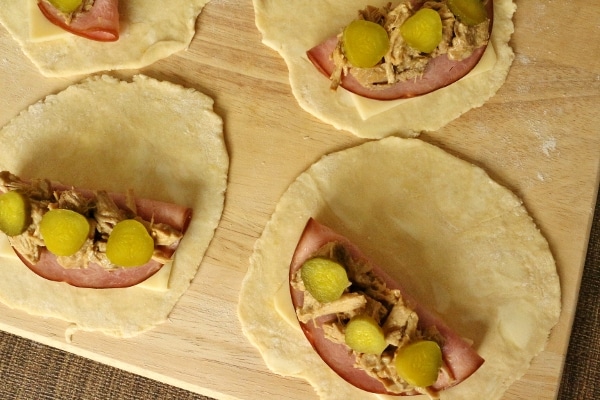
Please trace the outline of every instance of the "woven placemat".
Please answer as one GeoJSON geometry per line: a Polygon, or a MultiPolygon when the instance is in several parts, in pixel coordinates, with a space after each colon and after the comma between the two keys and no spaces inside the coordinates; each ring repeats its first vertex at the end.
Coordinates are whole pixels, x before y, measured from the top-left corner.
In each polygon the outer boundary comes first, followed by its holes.
{"type": "MultiPolygon", "coordinates": [[[[111,367],[7,333],[0,332],[0,400],[40,400],[53,399],[68,400],[72,399],[85,400],[135,400],[149,399],[172,400],[210,400],[209,398],[195,394],[111,367]]],[[[600,208],[597,202],[582,281],[579,300],[558,398],[560,400],[583,399],[600,399],[600,369],[598,365],[600,358],[600,208]]]]}
{"type": "Polygon", "coordinates": [[[600,201],[597,201],[593,223],[590,236],[577,307],[559,393],[558,400],[582,399],[600,399],[600,249],[600,201]]]}
{"type": "Polygon", "coordinates": [[[135,400],[157,399],[166,400],[212,400],[207,397],[202,396],[90,360],[10,334],[2,333],[0,337],[0,399],[5,400],[135,400]]]}

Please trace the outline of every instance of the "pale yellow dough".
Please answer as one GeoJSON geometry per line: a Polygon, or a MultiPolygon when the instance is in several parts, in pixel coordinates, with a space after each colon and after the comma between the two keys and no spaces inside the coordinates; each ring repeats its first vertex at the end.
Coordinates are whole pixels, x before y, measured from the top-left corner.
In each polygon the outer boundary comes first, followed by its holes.
{"type": "Polygon", "coordinates": [[[152,328],[165,320],[194,277],[221,217],[227,181],[229,158],[224,144],[222,119],[213,112],[213,99],[197,91],[139,75],[128,82],[105,76],[88,79],[29,107],[0,130],[0,139],[3,149],[0,153],[0,170],[8,170],[24,178],[48,178],[78,187],[121,192],[133,189],[136,196],[184,205],[193,208],[193,219],[175,255],[168,291],[159,291],[140,288],[110,289],[82,289],[40,278],[14,258],[0,256],[0,301],[7,306],[38,316],[59,318],[74,326],[69,330],[99,331],[116,337],[128,337],[152,328]]]}
{"type": "Polygon", "coordinates": [[[275,373],[306,379],[323,399],[377,399],[375,395],[358,390],[338,377],[316,354],[298,327],[292,325],[282,316],[285,303],[280,298],[287,288],[289,264],[297,242],[308,218],[313,217],[349,238],[426,306],[443,316],[446,322],[461,335],[472,339],[477,350],[486,361],[476,373],[461,384],[441,393],[444,400],[499,399],[511,383],[524,374],[534,356],[544,348],[551,328],[556,324],[560,311],[560,288],[554,260],[546,240],[539,231],[519,199],[508,190],[494,182],[483,170],[420,140],[391,137],[325,156],[297,178],[283,195],[255,248],[241,291],[238,311],[244,334],[259,350],[269,368],[275,373]]]}
{"type": "Polygon", "coordinates": [[[51,77],[63,77],[109,70],[142,68],[170,55],[187,48],[195,32],[195,23],[204,6],[210,0],[173,0],[167,1],[145,0],[128,0],[120,1],[119,9],[120,15],[120,37],[118,41],[109,43],[98,42],[72,35],[54,40],[41,42],[31,41],[28,12],[28,0],[0,0],[0,21],[20,45],[23,51],[38,68],[43,75],[51,77]]]}
{"type": "Polygon", "coordinates": [[[263,43],[277,51],[284,58],[289,70],[289,78],[293,94],[301,107],[321,120],[339,129],[346,130],[360,137],[369,138],[381,138],[393,135],[408,137],[418,136],[421,132],[437,130],[472,108],[481,106],[496,93],[505,80],[514,56],[513,52],[508,43],[514,30],[512,16],[516,7],[512,0],[494,0],[494,24],[491,40],[497,57],[495,65],[490,70],[461,80],[443,89],[403,102],[396,107],[366,119],[362,118],[357,110],[351,94],[343,89],[331,92],[328,79],[319,72],[307,58],[306,51],[330,37],[339,33],[341,29],[357,16],[357,11],[368,5],[381,7],[390,1],[386,0],[367,1],[361,0],[344,1],[343,5],[334,0],[317,1],[301,0],[292,2],[264,0],[253,0],[256,17],[256,24],[262,35],[263,43]]]}

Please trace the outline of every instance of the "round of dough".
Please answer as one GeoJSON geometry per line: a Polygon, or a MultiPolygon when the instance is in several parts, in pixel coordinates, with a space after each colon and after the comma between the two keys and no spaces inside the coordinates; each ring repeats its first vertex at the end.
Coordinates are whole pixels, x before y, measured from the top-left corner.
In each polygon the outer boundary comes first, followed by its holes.
{"type": "Polygon", "coordinates": [[[191,207],[194,215],[174,257],[168,290],[158,291],[135,287],[120,289],[84,289],[43,279],[32,272],[16,258],[0,258],[0,302],[35,315],[58,318],[72,323],[75,330],[98,331],[118,337],[133,336],[163,322],[194,277],[221,217],[226,189],[229,160],[224,141],[222,119],[213,112],[213,100],[200,92],[139,75],[128,82],[105,76],[86,80],[29,107],[0,130],[0,139],[3,149],[0,153],[0,170],[8,170],[23,178],[44,178],[81,188],[123,192],[133,189],[135,197],[164,201],[191,207]]]}
{"type": "Polygon", "coordinates": [[[288,285],[289,265],[298,240],[310,216],[353,241],[363,252],[401,284],[418,301],[439,314],[460,335],[472,339],[476,350],[486,361],[467,381],[441,393],[441,399],[499,399],[510,384],[525,373],[533,357],[544,349],[550,329],[556,324],[560,311],[560,287],[554,260],[547,243],[518,198],[505,188],[492,181],[483,170],[418,139],[404,139],[391,137],[325,156],[297,178],[280,199],[274,214],[256,244],[241,291],[238,312],[245,335],[260,351],[268,367],[277,374],[305,378],[323,399],[376,399],[375,395],[358,390],[340,378],[321,360],[304,336],[293,315],[288,285]]]}
{"type": "MultiPolygon", "coordinates": [[[[492,68],[475,75],[466,77],[447,87],[426,95],[406,100],[395,101],[393,108],[380,109],[382,101],[359,98],[341,88],[332,92],[328,79],[317,70],[305,55],[307,51],[329,37],[336,35],[352,20],[356,18],[358,10],[363,9],[366,3],[359,0],[345,1],[342,6],[334,0],[316,2],[307,0],[288,2],[279,2],[263,0],[254,0],[257,27],[261,31],[264,43],[280,53],[288,67],[292,92],[301,107],[321,120],[337,128],[349,131],[357,136],[367,138],[381,138],[391,135],[410,137],[418,136],[421,132],[437,130],[469,110],[480,106],[496,93],[505,80],[514,56],[513,52],[508,43],[514,30],[512,18],[515,8],[513,0],[494,0],[494,24],[490,42],[497,57],[492,68]],[[375,108],[379,112],[364,120],[356,109],[357,102],[368,108],[375,108]]],[[[383,7],[389,0],[378,0],[367,3],[372,6],[383,7]]]]}
{"type": "Polygon", "coordinates": [[[43,75],[50,77],[61,77],[87,74],[99,71],[142,68],[170,55],[187,48],[195,32],[195,23],[204,6],[210,0],[178,0],[164,1],[130,0],[122,1],[119,7],[120,17],[120,39],[115,42],[98,42],[72,35],[53,40],[39,42],[30,40],[29,15],[28,11],[29,3],[37,0],[4,1],[0,10],[0,21],[17,41],[26,55],[38,68],[43,75]]]}

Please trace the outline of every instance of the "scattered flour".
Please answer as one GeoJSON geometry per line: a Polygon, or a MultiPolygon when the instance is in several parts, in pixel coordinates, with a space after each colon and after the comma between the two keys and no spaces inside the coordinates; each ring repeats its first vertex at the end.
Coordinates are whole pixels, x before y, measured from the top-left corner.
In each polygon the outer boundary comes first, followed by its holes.
{"type": "Polygon", "coordinates": [[[541,141],[540,148],[542,152],[546,157],[550,157],[555,152],[557,152],[557,140],[553,133],[556,133],[556,127],[553,126],[552,122],[554,114],[563,112],[559,109],[551,112],[544,110],[543,115],[539,118],[529,120],[527,123],[529,130],[537,139],[541,141]]]}
{"type": "Polygon", "coordinates": [[[522,65],[531,65],[529,64],[535,63],[536,59],[528,55],[521,53],[516,53],[515,56],[515,62],[522,65]]]}
{"type": "Polygon", "coordinates": [[[550,180],[546,174],[540,171],[538,171],[537,174],[537,179],[542,182],[545,182],[550,180]]]}
{"type": "Polygon", "coordinates": [[[550,156],[550,153],[555,151],[556,149],[556,140],[554,137],[550,137],[543,140],[541,148],[542,148],[542,152],[548,157],[550,156]]]}

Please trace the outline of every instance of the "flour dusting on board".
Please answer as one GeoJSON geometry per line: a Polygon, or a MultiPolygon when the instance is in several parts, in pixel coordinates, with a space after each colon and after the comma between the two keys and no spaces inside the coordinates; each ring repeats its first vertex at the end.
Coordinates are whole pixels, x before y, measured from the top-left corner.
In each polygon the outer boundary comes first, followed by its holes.
{"type": "Polygon", "coordinates": [[[545,155],[549,157],[551,152],[554,152],[556,149],[556,140],[553,136],[548,138],[544,139],[542,143],[542,151],[545,155]]]}
{"type": "Polygon", "coordinates": [[[561,108],[557,108],[551,113],[548,109],[544,110],[541,118],[528,120],[526,125],[531,133],[540,141],[539,147],[544,155],[547,157],[551,157],[557,150],[557,140],[553,133],[556,131],[557,127],[552,122],[553,118],[552,117],[553,114],[561,114],[562,112],[561,108]]]}
{"type": "MultiPolygon", "coordinates": [[[[545,184],[553,181],[552,164],[556,163],[560,154],[560,138],[568,136],[568,125],[564,121],[565,116],[571,113],[571,106],[552,101],[540,100],[535,92],[530,94],[529,98],[533,98],[534,105],[532,101],[510,104],[510,119],[503,122],[501,131],[494,127],[484,120],[479,120],[474,122],[475,131],[480,135],[483,142],[491,140],[495,141],[498,146],[489,150],[495,153],[495,168],[504,171],[518,171],[520,177],[518,186],[522,191],[540,184],[545,184]]],[[[529,57],[523,56],[523,62],[531,61],[529,57]]],[[[528,92],[536,90],[533,86],[528,92]]]]}

